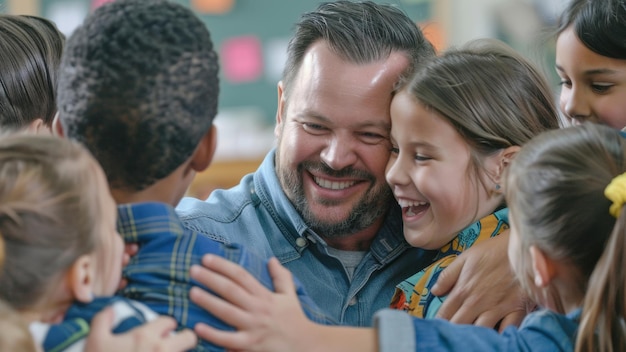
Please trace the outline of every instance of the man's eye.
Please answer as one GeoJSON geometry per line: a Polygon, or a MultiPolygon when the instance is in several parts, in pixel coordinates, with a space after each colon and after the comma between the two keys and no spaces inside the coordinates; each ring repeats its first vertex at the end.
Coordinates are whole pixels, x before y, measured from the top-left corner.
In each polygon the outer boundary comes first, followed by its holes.
{"type": "Polygon", "coordinates": [[[384,142],[388,141],[388,137],[379,133],[373,132],[363,132],[359,134],[360,138],[364,143],[369,144],[378,144],[384,141],[384,142]]]}
{"type": "Polygon", "coordinates": [[[323,125],[311,123],[302,123],[302,126],[303,128],[306,132],[316,134],[325,131],[326,129],[323,125]]]}

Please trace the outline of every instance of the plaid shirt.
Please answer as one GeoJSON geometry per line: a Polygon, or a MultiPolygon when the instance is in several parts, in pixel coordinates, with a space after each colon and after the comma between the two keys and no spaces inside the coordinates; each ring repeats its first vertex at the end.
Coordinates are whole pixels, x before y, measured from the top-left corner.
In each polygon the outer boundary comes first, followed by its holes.
{"type": "MultiPolygon", "coordinates": [[[[202,322],[224,330],[234,329],[190,301],[188,292],[192,286],[206,287],[191,279],[189,270],[192,265],[201,263],[202,256],[209,253],[224,257],[244,267],[264,285],[273,290],[273,285],[267,269],[267,260],[256,256],[239,245],[226,245],[185,228],[176,214],[173,207],[163,203],[138,203],[118,206],[118,229],[127,243],[137,243],[140,249],[124,269],[124,276],[128,281],[128,285],[119,293],[124,296],[142,302],[159,314],[172,316],[178,321],[179,326],[193,329],[196,323],[202,322]]],[[[298,294],[306,315],[312,320],[323,323],[330,322],[305,293],[298,283],[298,294]]],[[[224,350],[202,340],[196,350],[202,351],[224,350]]]]}

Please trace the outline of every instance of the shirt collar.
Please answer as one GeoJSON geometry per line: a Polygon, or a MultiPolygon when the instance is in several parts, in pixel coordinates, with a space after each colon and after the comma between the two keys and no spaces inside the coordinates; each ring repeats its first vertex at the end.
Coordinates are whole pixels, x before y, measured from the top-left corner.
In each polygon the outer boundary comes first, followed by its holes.
{"type": "Polygon", "coordinates": [[[126,241],[132,242],[136,241],[139,236],[144,236],[167,233],[176,235],[183,234],[185,230],[182,223],[176,213],[174,207],[166,203],[154,202],[145,202],[141,203],[135,203],[121,204],[117,206],[118,211],[117,228],[119,232],[124,237],[126,241]]]}

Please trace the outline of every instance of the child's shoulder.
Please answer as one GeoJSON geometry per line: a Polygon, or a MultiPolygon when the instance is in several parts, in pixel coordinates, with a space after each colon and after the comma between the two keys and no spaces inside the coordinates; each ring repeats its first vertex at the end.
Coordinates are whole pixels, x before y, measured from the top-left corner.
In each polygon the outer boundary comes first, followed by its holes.
{"type": "Polygon", "coordinates": [[[544,336],[550,336],[556,342],[565,347],[570,346],[569,348],[572,349],[574,345],[574,340],[579,324],[580,308],[569,314],[565,315],[546,309],[542,309],[531,313],[525,318],[519,330],[530,330],[535,331],[544,336]]]}

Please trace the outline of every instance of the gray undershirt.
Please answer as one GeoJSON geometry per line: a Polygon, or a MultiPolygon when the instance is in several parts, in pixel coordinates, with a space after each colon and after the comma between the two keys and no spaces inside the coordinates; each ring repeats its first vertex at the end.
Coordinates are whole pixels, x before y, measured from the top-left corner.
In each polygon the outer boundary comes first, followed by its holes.
{"type": "Polygon", "coordinates": [[[329,254],[334,257],[338,259],[343,265],[346,271],[349,280],[351,281],[355,270],[367,252],[368,251],[348,251],[336,249],[331,247],[327,247],[329,254]]]}

